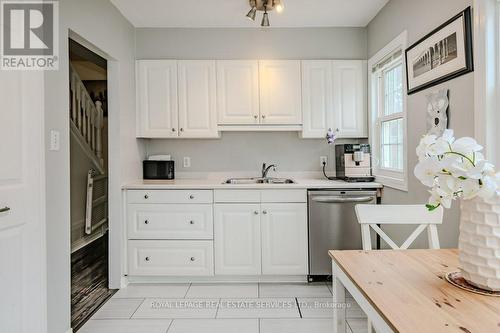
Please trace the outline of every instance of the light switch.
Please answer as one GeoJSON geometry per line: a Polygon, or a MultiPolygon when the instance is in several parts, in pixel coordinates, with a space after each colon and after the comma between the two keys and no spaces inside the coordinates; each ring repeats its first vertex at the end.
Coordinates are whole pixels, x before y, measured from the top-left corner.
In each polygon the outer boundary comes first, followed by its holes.
{"type": "Polygon", "coordinates": [[[56,130],[51,130],[50,133],[50,145],[49,150],[52,151],[59,151],[60,149],[60,132],[56,130]]]}
{"type": "Polygon", "coordinates": [[[186,168],[190,168],[191,166],[191,162],[190,157],[184,157],[183,160],[183,167],[186,168]]]}

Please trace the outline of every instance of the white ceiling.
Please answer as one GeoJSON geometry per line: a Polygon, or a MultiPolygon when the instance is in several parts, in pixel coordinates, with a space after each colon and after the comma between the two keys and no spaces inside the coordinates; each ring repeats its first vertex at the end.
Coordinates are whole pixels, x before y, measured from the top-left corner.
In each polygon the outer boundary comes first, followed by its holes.
{"type": "MultiPolygon", "coordinates": [[[[262,14],[258,14],[255,23],[244,17],[250,8],[247,0],[110,0],[135,27],[259,27],[262,14]]],[[[284,0],[284,9],[283,13],[270,12],[270,18],[271,27],[365,27],[389,0],[284,0]]]]}

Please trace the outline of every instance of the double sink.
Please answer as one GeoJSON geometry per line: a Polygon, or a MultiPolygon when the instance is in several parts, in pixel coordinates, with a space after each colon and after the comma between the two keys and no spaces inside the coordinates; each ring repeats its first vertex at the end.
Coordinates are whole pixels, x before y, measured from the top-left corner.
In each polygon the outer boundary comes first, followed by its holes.
{"type": "Polygon", "coordinates": [[[235,185],[242,184],[293,184],[296,182],[291,179],[283,178],[273,178],[268,177],[264,178],[231,178],[224,181],[224,184],[231,184],[235,185]]]}

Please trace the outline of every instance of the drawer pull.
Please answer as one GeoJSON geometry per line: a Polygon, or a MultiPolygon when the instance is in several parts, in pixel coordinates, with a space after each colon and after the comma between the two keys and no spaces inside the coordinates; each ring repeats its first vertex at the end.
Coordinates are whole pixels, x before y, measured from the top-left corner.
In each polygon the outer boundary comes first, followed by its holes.
{"type": "Polygon", "coordinates": [[[146,220],[145,219],[144,224],[148,225],[150,223],[148,222],[150,221],[146,220]]]}
{"type": "Polygon", "coordinates": [[[193,263],[196,259],[195,257],[191,257],[190,259],[193,263]]]}
{"type": "Polygon", "coordinates": [[[189,198],[190,199],[194,199],[195,198],[194,195],[190,195],[189,198]]]}
{"type": "Polygon", "coordinates": [[[259,211],[254,211],[255,216],[256,215],[259,215],[259,211]]]}
{"type": "Polygon", "coordinates": [[[148,193],[147,195],[146,193],[144,196],[144,199],[148,199],[149,197],[148,193]]]}
{"type": "Polygon", "coordinates": [[[265,209],[263,212],[264,216],[265,215],[268,213],[265,209]]]}
{"type": "Polygon", "coordinates": [[[150,261],[150,257],[145,257],[145,261],[149,262],[150,261]]]}
{"type": "Polygon", "coordinates": [[[194,225],[195,222],[192,220],[189,222],[191,225],[194,225]]]}

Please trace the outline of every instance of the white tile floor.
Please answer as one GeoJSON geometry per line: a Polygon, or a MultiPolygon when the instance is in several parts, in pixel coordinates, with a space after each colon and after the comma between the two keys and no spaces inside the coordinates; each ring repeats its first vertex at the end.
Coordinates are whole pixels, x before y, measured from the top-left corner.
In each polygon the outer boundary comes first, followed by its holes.
{"type": "MultiPolygon", "coordinates": [[[[326,283],[303,284],[274,284],[135,284],[119,291],[80,329],[79,333],[221,333],[227,332],[248,333],[324,333],[333,331],[331,290],[326,283]]],[[[365,333],[367,327],[366,316],[349,295],[347,299],[351,306],[347,311],[348,333],[365,333]]]]}

